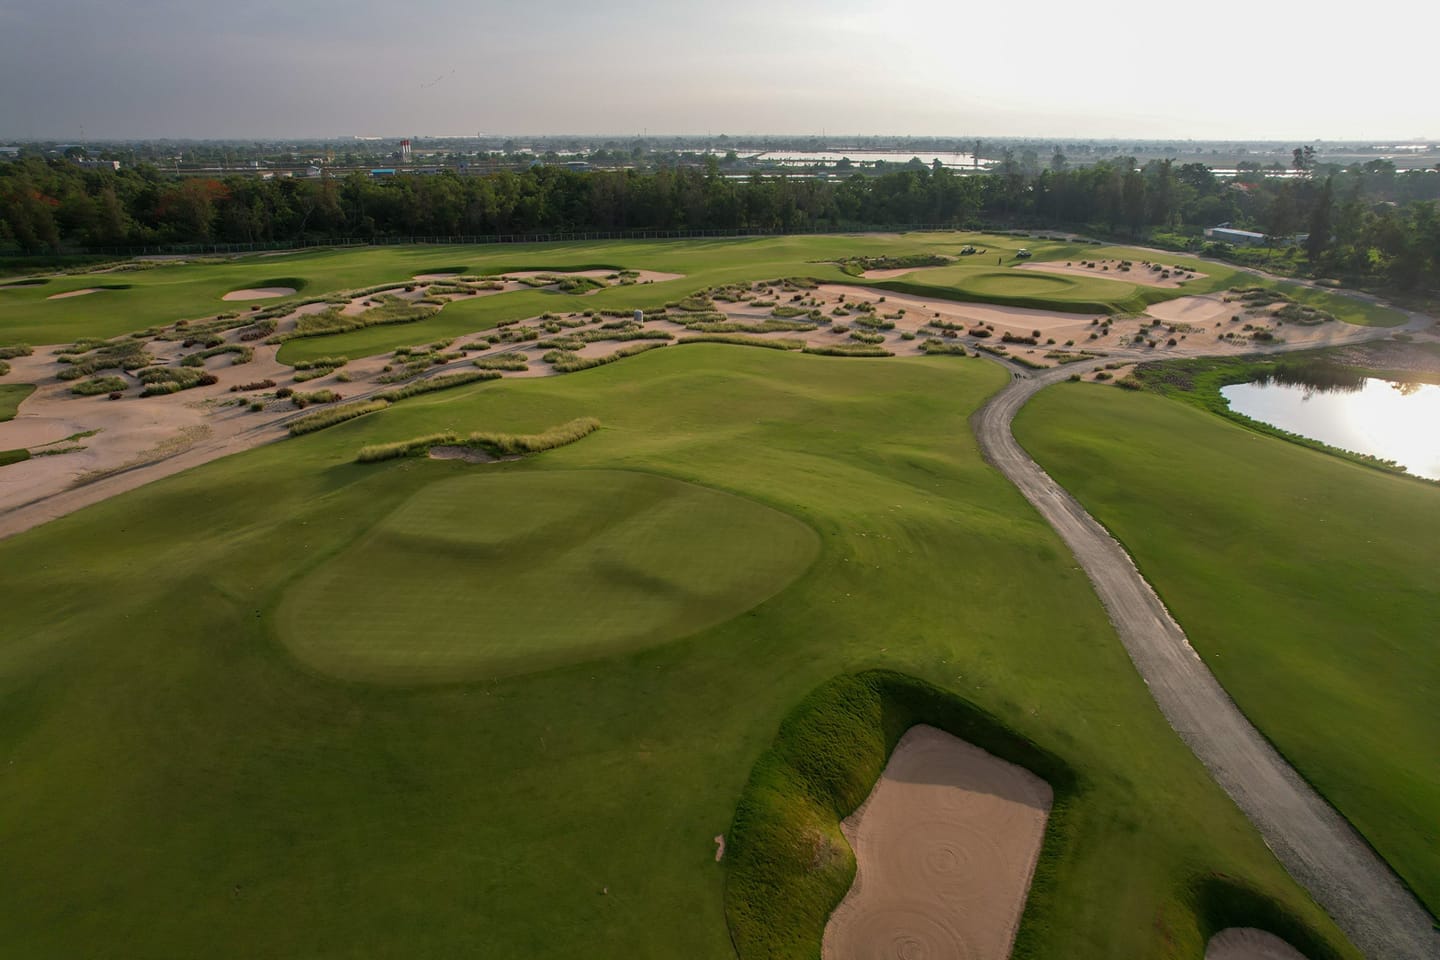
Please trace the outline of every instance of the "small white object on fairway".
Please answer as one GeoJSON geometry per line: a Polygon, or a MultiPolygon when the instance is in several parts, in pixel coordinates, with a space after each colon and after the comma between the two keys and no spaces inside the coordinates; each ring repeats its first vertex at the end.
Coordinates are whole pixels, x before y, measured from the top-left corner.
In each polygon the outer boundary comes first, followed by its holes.
{"type": "Polygon", "coordinates": [[[297,292],[295,288],[285,287],[266,287],[237,290],[229,292],[221,298],[225,301],[244,301],[280,297],[292,295],[297,292]]]}
{"type": "Polygon", "coordinates": [[[1219,931],[1207,944],[1204,960],[1307,960],[1304,956],[1289,944],[1275,935],[1258,929],[1234,927],[1219,931]]]}
{"type": "Polygon", "coordinates": [[[859,957],[943,957],[958,960],[1004,960],[1009,957],[1039,852],[1054,794],[1047,783],[1029,771],[933,727],[918,724],[902,736],[868,799],[840,826],[855,851],[857,870],[854,884],[825,927],[822,954],[825,960],[847,960],[859,957]]]}

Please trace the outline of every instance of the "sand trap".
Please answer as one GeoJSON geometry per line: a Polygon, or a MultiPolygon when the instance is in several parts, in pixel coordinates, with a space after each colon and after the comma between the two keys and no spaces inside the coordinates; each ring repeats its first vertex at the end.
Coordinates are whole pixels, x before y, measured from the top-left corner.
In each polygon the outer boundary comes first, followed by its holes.
{"type": "Polygon", "coordinates": [[[1289,944],[1272,934],[1253,928],[1226,928],[1212,937],[1207,945],[1203,960],[1307,960],[1304,956],[1289,944]]]}
{"type": "Polygon", "coordinates": [[[441,272],[439,273],[434,273],[415,275],[413,279],[424,282],[441,281],[461,276],[464,274],[457,272],[441,272]]]}
{"type": "Polygon", "coordinates": [[[48,300],[60,300],[87,295],[99,292],[100,288],[86,288],[82,289],[55,294],[45,298],[48,300]]]}
{"type": "Polygon", "coordinates": [[[1031,262],[1018,265],[1015,269],[1030,270],[1044,273],[1095,277],[1161,288],[1178,288],[1189,279],[1200,279],[1207,275],[1199,273],[1178,274],[1172,270],[1169,277],[1162,278],[1161,271],[1153,271],[1139,261],[1132,261],[1130,271],[1119,270],[1120,260],[1110,260],[1088,261],[1098,264],[1093,268],[1084,266],[1078,261],[1068,265],[1061,262],[1031,262]]]}
{"type": "Polygon", "coordinates": [[[1234,303],[1226,304],[1220,295],[1184,297],[1149,305],[1145,313],[1166,323],[1185,323],[1195,325],[1210,326],[1217,321],[1224,321],[1236,314],[1243,313],[1242,305],[1234,303]]]}
{"type": "Polygon", "coordinates": [[[293,295],[298,291],[294,288],[286,287],[265,287],[263,288],[253,288],[233,291],[224,295],[221,300],[228,301],[245,301],[293,295]]]}
{"type": "Polygon", "coordinates": [[[953,958],[957,960],[1004,960],[1009,957],[1039,851],[1053,795],[1049,785],[1035,775],[936,728],[922,725],[911,728],[900,740],[869,798],[841,827],[858,858],[855,883],[827,923],[822,956],[828,960],[860,958],[953,958]]]}
{"type": "Polygon", "coordinates": [[[471,463],[488,463],[519,460],[519,456],[496,457],[480,449],[459,445],[443,445],[431,447],[428,453],[429,458],[437,460],[459,460],[471,463]]]}

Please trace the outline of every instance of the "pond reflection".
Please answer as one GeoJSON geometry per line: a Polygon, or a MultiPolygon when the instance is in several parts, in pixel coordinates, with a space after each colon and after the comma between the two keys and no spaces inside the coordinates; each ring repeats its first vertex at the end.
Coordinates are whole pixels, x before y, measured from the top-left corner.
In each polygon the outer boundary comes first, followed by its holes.
{"type": "Polygon", "coordinates": [[[1440,480],[1440,385],[1373,379],[1338,366],[1306,364],[1287,367],[1280,365],[1267,376],[1254,382],[1223,387],[1221,392],[1233,410],[1251,418],[1339,448],[1396,462],[1414,475],[1440,480]]]}

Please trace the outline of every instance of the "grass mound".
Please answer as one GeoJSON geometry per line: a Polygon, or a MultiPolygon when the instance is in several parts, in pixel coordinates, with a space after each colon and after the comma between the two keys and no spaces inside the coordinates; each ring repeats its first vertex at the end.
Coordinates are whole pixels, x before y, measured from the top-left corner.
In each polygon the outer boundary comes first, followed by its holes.
{"type": "Polygon", "coordinates": [[[1054,789],[1054,802],[1031,894],[1045,885],[1064,845],[1069,805],[1080,787],[1076,775],[1062,759],[1030,742],[972,703],[915,678],[889,671],[877,670],[837,677],[811,693],[786,717],[770,750],[757,761],[739,802],[727,841],[725,914],[740,960],[809,960],[819,955],[825,921],[854,882],[855,856],[840,831],[840,821],[854,811],[870,792],[901,734],[918,723],[933,725],[1042,776],[1054,789]]]}
{"type": "Polygon", "coordinates": [[[365,535],[287,591],[277,616],[280,636],[296,657],[314,669],[344,679],[391,683],[445,682],[499,676],[660,644],[738,615],[778,592],[809,565],[819,546],[814,532],[794,518],[751,500],[652,474],[602,470],[526,471],[449,476],[422,488],[365,535]]]}

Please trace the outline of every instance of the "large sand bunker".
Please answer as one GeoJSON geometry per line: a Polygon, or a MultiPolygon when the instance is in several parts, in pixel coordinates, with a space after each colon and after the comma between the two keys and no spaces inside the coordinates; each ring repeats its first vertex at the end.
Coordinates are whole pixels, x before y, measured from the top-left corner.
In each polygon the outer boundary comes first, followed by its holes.
{"type": "Polygon", "coordinates": [[[1255,928],[1227,928],[1217,933],[1207,944],[1204,960],[1307,960],[1304,956],[1293,947],[1273,934],[1255,928]]]}
{"type": "Polygon", "coordinates": [[[253,288],[231,291],[223,296],[221,300],[230,301],[245,301],[294,295],[297,291],[294,287],[271,287],[253,288]]]}
{"type": "Polygon", "coordinates": [[[1065,263],[1054,261],[1031,262],[1018,265],[1015,269],[1054,274],[1095,277],[1161,288],[1179,288],[1186,280],[1203,278],[1207,275],[1189,270],[1177,270],[1166,268],[1155,270],[1141,262],[1131,261],[1128,269],[1122,269],[1122,261],[1115,259],[1094,261],[1077,261],[1065,263]],[[1085,266],[1093,262],[1095,266],[1085,266]]]}
{"type": "Polygon", "coordinates": [[[1049,785],[1035,775],[936,728],[922,725],[911,728],[900,740],[868,799],[841,827],[857,858],[857,875],[851,890],[831,917],[824,932],[823,957],[827,960],[879,957],[999,960],[1009,957],[1042,840],[1053,795],[1049,785]]]}
{"type": "Polygon", "coordinates": [[[1212,295],[1183,297],[1149,305],[1146,309],[1146,313],[1167,323],[1182,323],[1208,326],[1217,321],[1227,320],[1232,316],[1242,312],[1242,305],[1226,304],[1221,295],[1212,295]]]}
{"type": "Polygon", "coordinates": [[[46,298],[48,300],[58,300],[65,299],[87,295],[99,292],[100,288],[85,288],[77,290],[54,294],[46,298]]]}

